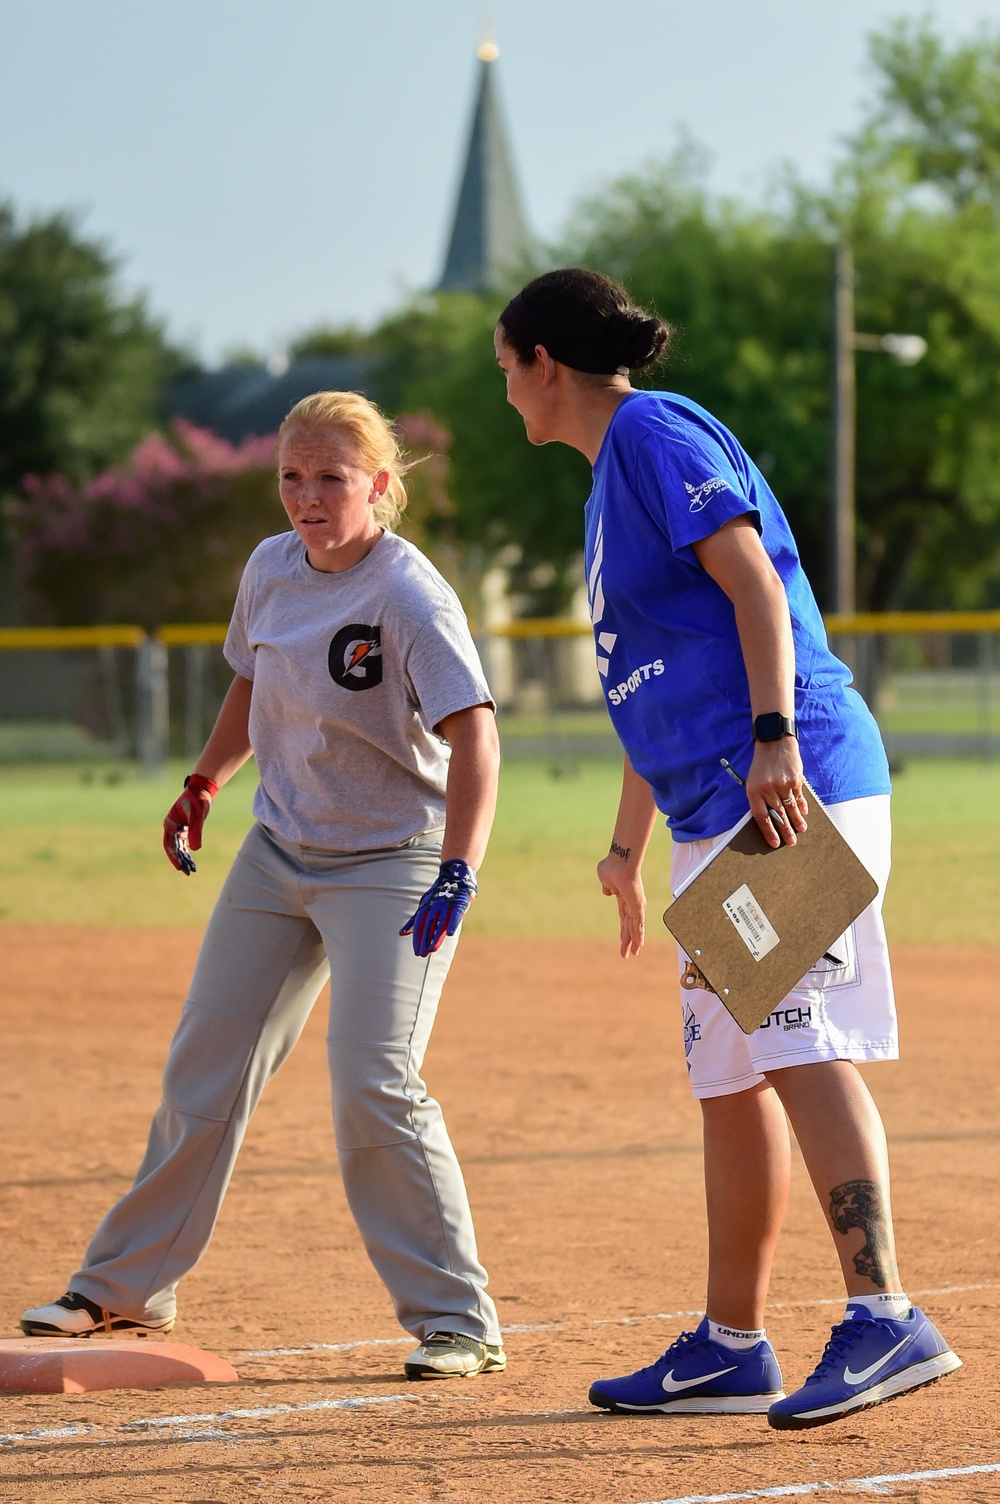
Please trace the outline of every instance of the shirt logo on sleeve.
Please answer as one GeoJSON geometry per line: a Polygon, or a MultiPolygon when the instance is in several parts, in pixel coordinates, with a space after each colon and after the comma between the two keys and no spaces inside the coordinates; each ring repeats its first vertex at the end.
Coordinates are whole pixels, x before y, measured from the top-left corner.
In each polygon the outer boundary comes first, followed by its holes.
{"type": "Polygon", "coordinates": [[[381,651],[381,626],[352,623],[340,629],[331,640],[328,656],[329,672],[335,683],[349,691],[359,691],[377,686],[383,680],[383,661],[381,651]]]}
{"type": "Polygon", "coordinates": [[[731,491],[732,487],[726,479],[717,476],[709,479],[696,487],[684,481],[685,489],[691,499],[689,506],[689,512],[698,513],[706,507],[714,494],[721,490],[731,491]]]}

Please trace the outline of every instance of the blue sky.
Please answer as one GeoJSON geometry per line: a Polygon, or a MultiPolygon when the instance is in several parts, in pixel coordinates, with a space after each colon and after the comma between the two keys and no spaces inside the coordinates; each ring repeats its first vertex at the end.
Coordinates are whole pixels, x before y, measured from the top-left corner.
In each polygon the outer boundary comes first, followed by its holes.
{"type": "MultiPolygon", "coordinates": [[[[485,6],[476,0],[15,0],[0,0],[0,192],[25,212],[69,207],[119,255],[126,285],[143,289],[171,332],[210,361],[238,343],[277,350],[291,334],[319,321],[367,323],[439,274],[474,85],[476,43],[485,6]]],[[[867,32],[891,16],[925,14],[927,5],[899,0],[585,0],[493,0],[492,17],[500,47],[500,86],[532,228],[554,238],[576,201],[606,180],[670,150],[682,128],[710,149],[717,190],[758,193],[776,162],[791,161],[810,179],[821,179],[871,90],[865,43],[867,32]]],[[[970,33],[980,21],[1000,26],[1000,0],[949,0],[931,11],[950,35],[970,33]]]]}

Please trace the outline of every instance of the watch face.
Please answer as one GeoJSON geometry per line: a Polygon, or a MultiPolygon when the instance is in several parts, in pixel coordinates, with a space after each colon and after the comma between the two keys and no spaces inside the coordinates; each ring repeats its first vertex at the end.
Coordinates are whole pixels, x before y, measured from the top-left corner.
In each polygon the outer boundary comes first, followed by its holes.
{"type": "Polygon", "coordinates": [[[794,720],[775,712],[761,715],[756,718],[753,725],[753,734],[755,740],[768,742],[777,740],[787,735],[797,735],[794,720]]]}

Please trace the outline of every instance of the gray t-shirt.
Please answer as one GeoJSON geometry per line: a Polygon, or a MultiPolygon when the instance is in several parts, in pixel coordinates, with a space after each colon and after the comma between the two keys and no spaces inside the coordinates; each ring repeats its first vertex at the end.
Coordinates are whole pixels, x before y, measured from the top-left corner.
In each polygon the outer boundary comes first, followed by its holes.
{"type": "Polygon", "coordinates": [[[446,777],[451,749],[433,729],[452,712],[493,701],[461,606],[455,593],[429,561],[407,541],[387,531],[363,560],[345,572],[327,573],[312,569],[297,534],[289,532],[264,540],[251,555],[242,578],[224,650],[234,672],[253,681],[249,732],[260,776],[253,812],[263,824],[293,842],[345,852],[394,846],[444,825],[446,777]]]}

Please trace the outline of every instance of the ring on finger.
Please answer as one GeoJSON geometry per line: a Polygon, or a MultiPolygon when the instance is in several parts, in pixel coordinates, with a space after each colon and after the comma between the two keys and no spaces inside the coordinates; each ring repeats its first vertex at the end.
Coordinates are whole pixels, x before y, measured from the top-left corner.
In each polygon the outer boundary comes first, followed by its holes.
{"type": "Polygon", "coordinates": [[[793,806],[798,802],[794,796],[789,796],[791,797],[786,798],[781,801],[783,805],[788,806],[793,806]]]}

